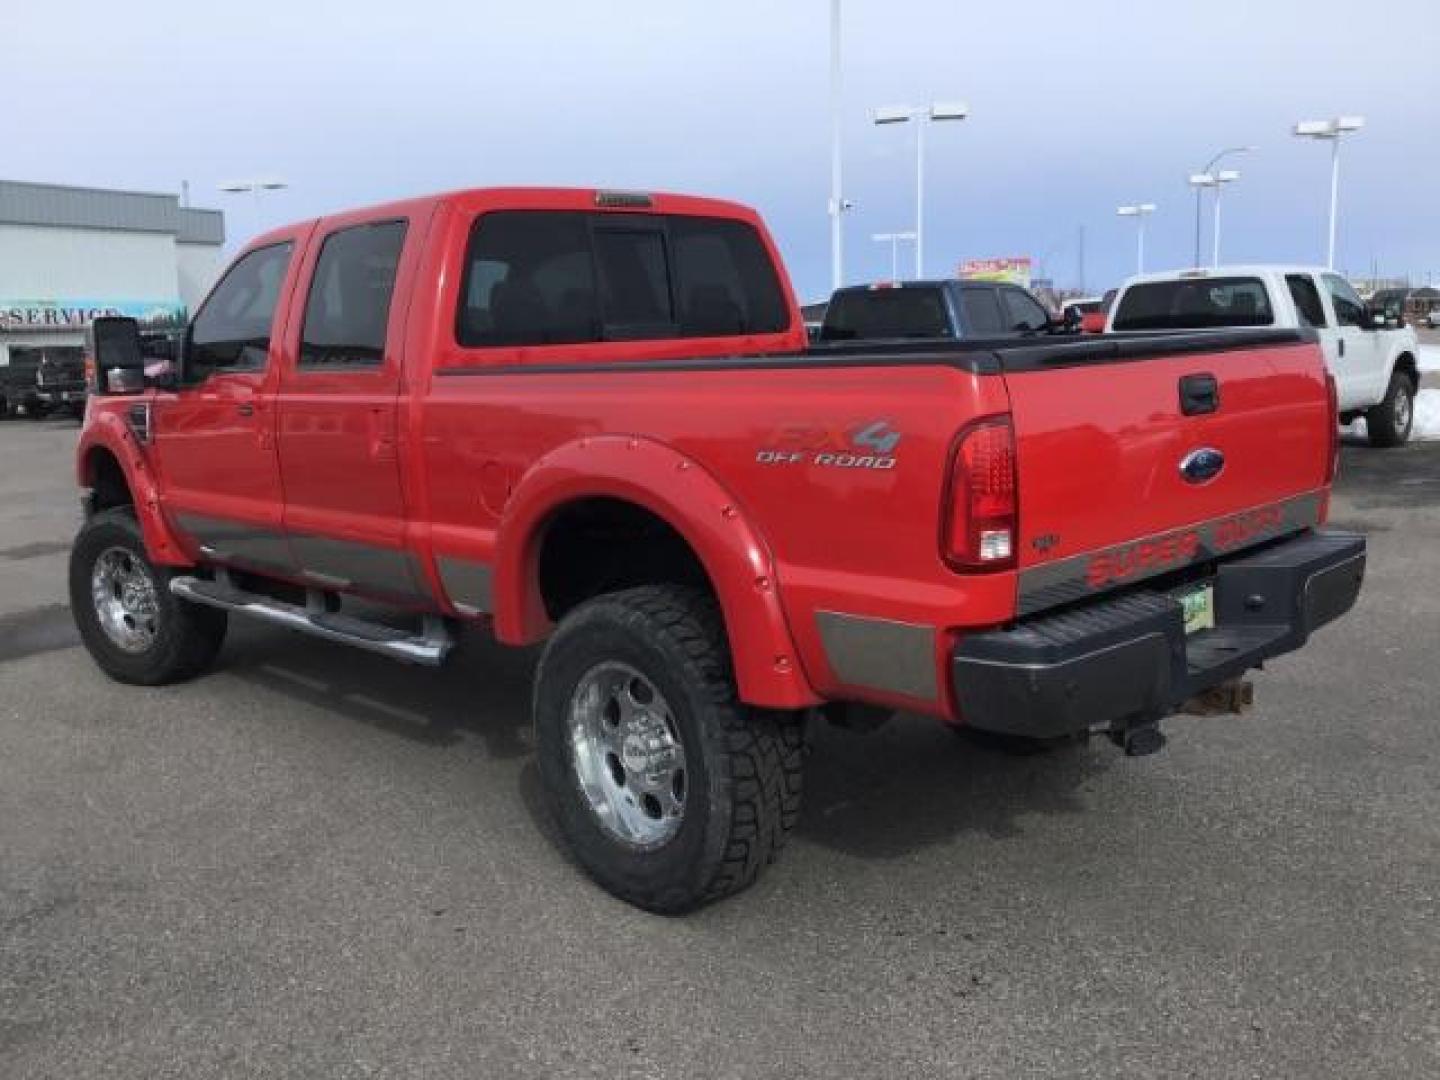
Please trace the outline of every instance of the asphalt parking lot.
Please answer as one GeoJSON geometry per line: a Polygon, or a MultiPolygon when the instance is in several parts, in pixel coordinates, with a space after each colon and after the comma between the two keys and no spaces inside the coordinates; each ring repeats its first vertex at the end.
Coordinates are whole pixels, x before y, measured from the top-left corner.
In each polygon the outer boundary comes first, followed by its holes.
{"type": "Polygon", "coordinates": [[[1440,1075],[1440,704],[1440,443],[1383,451],[1347,446],[1333,519],[1370,537],[1368,582],[1357,611],[1257,678],[1257,709],[1243,717],[1173,719],[1165,753],[1130,761],[1102,742],[1021,759],[971,745],[921,719],[905,718],[874,735],[817,731],[803,819],[786,857],[749,893],[681,920],[645,916],[592,887],[560,852],[541,811],[527,731],[529,657],[468,639],[458,662],[435,674],[363,659],[337,646],[236,623],[216,672],[188,685],[148,692],[108,683],[78,648],[64,600],[65,547],[79,519],[69,459],[74,423],[0,423],[0,1077],[20,1078],[313,1076],[900,1077],[1432,1077],[1440,1075]]]}

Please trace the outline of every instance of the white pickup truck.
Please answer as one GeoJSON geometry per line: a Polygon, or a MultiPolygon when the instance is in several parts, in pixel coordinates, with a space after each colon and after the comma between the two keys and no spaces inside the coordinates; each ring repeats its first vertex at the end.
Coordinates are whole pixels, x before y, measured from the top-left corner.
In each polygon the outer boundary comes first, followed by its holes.
{"type": "Polygon", "coordinates": [[[1267,327],[1315,330],[1322,344],[1327,364],[1335,379],[1341,422],[1347,424],[1364,415],[1371,445],[1395,447],[1408,441],[1413,421],[1413,401],[1419,385],[1418,344],[1414,331],[1369,309],[1346,279],[1332,271],[1313,267],[1262,265],[1185,270],[1137,276],[1125,281],[1110,310],[1105,330],[1116,333],[1267,327]]]}

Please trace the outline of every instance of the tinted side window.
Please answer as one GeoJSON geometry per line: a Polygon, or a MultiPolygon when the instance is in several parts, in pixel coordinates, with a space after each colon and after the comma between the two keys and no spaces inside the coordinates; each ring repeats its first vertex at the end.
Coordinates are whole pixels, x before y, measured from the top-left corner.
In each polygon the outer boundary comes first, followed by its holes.
{"type": "Polygon", "coordinates": [[[1004,331],[1004,323],[995,289],[987,287],[970,287],[960,289],[961,306],[965,331],[968,336],[982,337],[999,334],[1004,331]]]}
{"type": "Polygon", "coordinates": [[[1327,274],[1324,279],[1332,300],[1338,325],[1363,327],[1365,323],[1363,303],[1348,282],[1336,275],[1327,274]]]}
{"type": "Polygon", "coordinates": [[[782,332],[789,326],[789,311],[774,265],[755,230],[744,222],[700,217],[677,217],[668,219],[681,335],[689,337],[782,332]]]}
{"type": "Polygon", "coordinates": [[[193,379],[202,379],[216,369],[262,370],[266,364],[273,318],[293,247],[290,242],[250,251],[233,265],[203,304],[191,327],[189,348],[186,359],[187,375],[193,379]]]}
{"type": "Polygon", "coordinates": [[[1140,283],[1127,288],[1120,297],[1113,321],[1113,330],[1122,331],[1246,327],[1272,325],[1274,317],[1264,284],[1257,278],[1188,278],[1140,283]]]}
{"type": "Polygon", "coordinates": [[[502,211],[481,215],[472,232],[457,324],[457,341],[466,346],[570,344],[600,340],[600,318],[586,214],[576,212],[502,211]]]}
{"type": "Polygon", "coordinates": [[[387,221],[335,231],[325,239],[314,272],[305,311],[300,358],[300,366],[376,366],[382,363],[392,294],[407,227],[404,221],[387,221]]]}
{"type": "Polygon", "coordinates": [[[1044,329],[1048,322],[1048,317],[1043,307],[1027,293],[1015,288],[1004,288],[1000,290],[1006,314],[1006,327],[1012,331],[1030,331],[1044,329]]]}
{"type": "Polygon", "coordinates": [[[1302,325],[1313,328],[1324,328],[1327,324],[1324,306],[1312,276],[1304,274],[1289,274],[1286,278],[1288,288],[1302,325]]]}

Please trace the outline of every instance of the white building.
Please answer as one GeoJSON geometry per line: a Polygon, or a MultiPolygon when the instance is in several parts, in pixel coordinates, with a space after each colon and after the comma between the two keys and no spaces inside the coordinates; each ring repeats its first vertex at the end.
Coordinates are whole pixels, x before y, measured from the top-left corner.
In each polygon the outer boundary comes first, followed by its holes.
{"type": "Polygon", "coordinates": [[[82,345],[86,323],[99,313],[136,316],[147,329],[182,326],[222,269],[223,213],[183,207],[175,195],[114,191],[0,180],[0,364],[8,363],[11,346],[69,347],[82,345]]]}

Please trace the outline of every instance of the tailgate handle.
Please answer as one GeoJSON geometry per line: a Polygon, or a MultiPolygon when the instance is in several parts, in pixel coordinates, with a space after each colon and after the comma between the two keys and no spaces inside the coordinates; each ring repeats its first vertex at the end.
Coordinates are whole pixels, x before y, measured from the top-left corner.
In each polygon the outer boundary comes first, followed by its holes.
{"type": "Polygon", "coordinates": [[[1189,416],[1213,413],[1218,410],[1220,402],[1218,381],[1211,373],[1184,375],[1179,381],[1180,406],[1183,414],[1189,416]]]}

